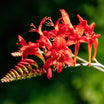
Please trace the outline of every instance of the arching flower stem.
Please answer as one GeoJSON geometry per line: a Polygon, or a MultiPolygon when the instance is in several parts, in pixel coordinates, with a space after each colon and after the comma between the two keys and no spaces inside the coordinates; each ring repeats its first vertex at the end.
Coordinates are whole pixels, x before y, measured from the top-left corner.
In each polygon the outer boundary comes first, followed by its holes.
{"type": "MultiPolygon", "coordinates": [[[[77,60],[79,60],[84,63],[76,63],[75,67],[80,66],[89,66],[89,62],[86,60],[78,56],[77,55],[77,60]]],[[[92,66],[97,69],[103,72],[104,72],[104,65],[103,65],[97,61],[95,63],[91,63],[90,66],[92,66]]],[[[73,57],[76,57],[74,56],[76,55],[72,54],[73,57]]]]}

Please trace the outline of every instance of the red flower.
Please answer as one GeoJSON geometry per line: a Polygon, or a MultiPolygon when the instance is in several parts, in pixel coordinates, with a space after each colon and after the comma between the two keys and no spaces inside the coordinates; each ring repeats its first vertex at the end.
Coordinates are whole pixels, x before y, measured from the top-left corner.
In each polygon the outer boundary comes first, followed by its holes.
{"type": "Polygon", "coordinates": [[[77,16],[80,22],[77,26],[73,26],[71,23],[69,16],[65,10],[63,9],[62,8],[61,12],[64,22],[64,23],[69,25],[69,27],[72,31],[70,33],[67,41],[67,45],[69,45],[69,46],[73,44],[75,44],[75,54],[74,61],[76,64],[76,59],[79,49],[80,43],[85,42],[87,41],[85,36],[82,36],[85,30],[87,25],[87,21],[82,19],[78,14],[77,16]]]}
{"type": "Polygon", "coordinates": [[[45,62],[45,60],[42,54],[40,48],[39,50],[39,45],[40,44],[36,43],[29,42],[29,44],[24,46],[20,48],[20,50],[22,53],[22,60],[25,55],[25,59],[28,55],[34,55],[38,57],[44,62],[45,62]]]}
{"type": "MultiPolygon", "coordinates": [[[[72,54],[71,50],[67,48],[66,41],[63,37],[57,36],[54,41],[52,46],[51,51],[50,49],[47,53],[46,51],[46,57],[52,56],[50,58],[49,57],[45,63],[44,68],[48,69],[49,71],[52,64],[53,66],[54,64],[54,69],[56,67],[57,68],[57,72],[60,73],[62,69],[62,68],[65,64],[71,66],[75,65],[74,64],[74,62],[72,58],[72,54]]],[[[47,74],[49,74],[48,72],[47,74]]]]}
{"type": "Polygon", "coordinates": [[[38,29],[32,24],[30,25],[34,28],[31,28],[30,32],[36,32],[40,34],[40,37],[38,41],[37,39],[37,43],[39,43],[40,48],[44,48],[43,49],[45,48],[50,49],[52,45],[48,38],[44,35],[44,32],[42,32],[42,26],[45,21],[46,21],[46,17],[44,17],[40,23],[40,24],[38,28],[38,29]]]}
{"type": "Polygon", "coordinates": [[[46,36],[42,35],[41,35],[39,40],[37,40],[37,43],[39,43],[40,48],[46,49],[47,47],[48,51],[52,46],[51,42],[50,41],[46,36]]]}
{"type": "Polygon", "coordinates": [[[55,26],[53,23],[51,19],[52,18],[48,18],[46,19],[50,21],[46,22],[47,23],[46,26],[48,23],[48,27],[49,26],[53,26],[54,29],[49,31],[43,31],[44,34],[47,38],[52,40],[53,42],[54,40],[57,36],[61,36],[65,38],[66,37],[68,37],[70,33],[73,33],[70,31],[74,31],[68,26],[70,25],[66,24],[62,21],[61,22],[62,18],[63,17],[60,18],[56,21],[55,26]],[[51,24],[52,24],[53,25],[51,25],[51,24]]]}
{"type": "MultiPolygon", "coordinates": [[[[18,35],[19,44],[18,42],[17,45],[26,46],[27,44],[25,40],[24,40],[22,36],[18,35]]],[[[22,56],[22,52],[20,52],[20,50],[17,52],[12,52],[11,55],[15,57],[22,56]]]]}
{"type": "Polygon", "coordinates": [[[98,39],[96,39],[100,37],[100,35],[99,34],[95,34],[94,30],[95,24],[96,23],[92,23],[92,24],[88,26],[88,24],[85,32],[85,33],[87,37],[86,37],[88,41],[88,47],[89,61],[89,66],[91,63],[91,57],[92,47],[92,43],[94,46],[94,54],[92,58],[92,59],[94,62],[96,57],[98,45],[98,39]]]}
{"type": "MultiPolygon", "coordinates": [[[[33,43],[30,41],[27,45],[26,41],[22,38],[23,37],[19,35],[18,38],[20,43],[18,43],[16,44],[21,45],[21,47],[19,51],[21,53],[22,59],[22,61],[25,57],[26,59],[28,55],[34,55],[38,57],[45,63],[45,60],[40,49],[39,48],[39,44],[37,43],[33,43]]],[[[12,54],[12,55],[16,55],[18,53],[15,52],[13,53],[12,54]]]]}

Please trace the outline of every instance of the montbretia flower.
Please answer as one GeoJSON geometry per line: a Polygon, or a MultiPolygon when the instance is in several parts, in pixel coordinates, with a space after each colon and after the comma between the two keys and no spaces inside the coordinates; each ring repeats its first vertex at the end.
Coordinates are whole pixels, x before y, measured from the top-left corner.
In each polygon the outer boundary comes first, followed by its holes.
{"type": "Polygon", "coordinates": [[[92,24],[88,26],[88,24],[85,32],[86,36],[86,38],[88,42],[88,47],[89,61],[89,65],[91,65],[91,57],[92,47],[92,43],[94,46],[94,54],[92,58],[93,62],[95,60],[97,52],[98,44],[98,38],[102,35],[98,34],[95,34],[94,30],[95,24],[96,23],[92,23],[92,24]]]}
{"type": "Polygon", "coordinates": [[[50,39],[50,40],[54,41],[55,38],[57,38],[57,36],[60,36],[64,38],[66,37],[68,38],[69,36],[69,34],[73,32],[73,30],[68,26],[69,25],[64,23],[64,21],[62,20],[63,19],[61,16],[56,22],[55,24],[52,22],[51,18],[47,18],[47,20],[49,20],[49,23],[46,22],[48,24],[48,26],[53,26],[54,29],[51,30],[50,31],[43,31],[44,34],[48,39],[50,39]],[[52,23],[51,22],[52,22],[52,23]],[[52,24],[52,25],[51,25],[52,24]]]}
{"type": "Polygon", "coordinates": [[[36,43],[29,42],[28,45],[26,45],[20,48],[20,50],[22,53],[22,60],[25,56],[26,59],[28,55],[34,55],[38,57],[44,62],[45,62],[45,60],[42,54],[40,48],[39,50],[39,45],[40,44],[36,43]]]}
{"type": "Polygon", "coordinates": [[[34,27],[32,28],[31,29],[29,32],[37,32],[40,36],[39,40],[37,40],[37,43],[39,43],[39,47],[44,49],[45,48],[50,49],[52,45],[48,38],[44,35],[44,32],[42,32],[42,26],[44,22],[45,22],[47,17],[44,17],[40,23],[39,28],[38,26],[38,30],[32,23],[30,26],[34,27]]]}
{"type": "Polygon", "coordinates": [[[77,16],[80,22],[77,26],[73,26],[71,23],[68,13],[63,9],[59,10],[61,11],[62,16],[65,23],[66,24],[68,24],[71,29],[72,30],[74,31],[71,31],[67,41],[67,45],[69,45],[69,46],[73,44],[75,44],[75,54],[74,61],[76,65],[76,58],[78,54],[80,43],[86,42],[87,41],[85,36],[81,36],[83,35],[87,25],[87,21],[85,20],[81,20],[81,18],[78,14],[77,16]]]}
{"type": "MultiPolygon", "coordinates": [[[[26,46],[28,44],[26,42],[21,35],[18,35],[19,44],[18,42],[17,45],[26,46]]],[[[11,55],[15,57],[22,56],[22,52],[18,51],[19,52],[12,52],[11,55]]]]}
{"type": "Polygon", "coordinates": [[[17,44],[22,46],[19,51],[22,53],[22,59],[27,58],[28,55],[34,55],[38,57],[44,62],[45,62],[45,60],[42,54],[40,49],[39,48],[39,44],[37,43],[33,43],[30,41],[27,45],[26,41],[22,38],[23,37],[19,35],[18,38],[20,43],[17,44]]]}
{"type": "Polygon", "coordinates": [[[56,37],[53,43],[53,45],[51,49],[52,50],[50,50],[46,52],[46,57],[49,57],[50,55],[50,58],[48,58],[44,66],[44,69],[45,67],[48,71],[49,70],[50,74],[50,76],[48,72],[47,73],[48,78],[49,78],[53,77],[51,75],[51,70],[50,72],[51,65],[54,65],[54,68],[56,68],[58,73],[60,73],[62,69],[62,67],[66,65],[73,66],[74,64],[74,62],[72,56],[72,51],[71,50],[67,48],[65,39],[62,37],[58,36],[57,39],[56,37]]]}

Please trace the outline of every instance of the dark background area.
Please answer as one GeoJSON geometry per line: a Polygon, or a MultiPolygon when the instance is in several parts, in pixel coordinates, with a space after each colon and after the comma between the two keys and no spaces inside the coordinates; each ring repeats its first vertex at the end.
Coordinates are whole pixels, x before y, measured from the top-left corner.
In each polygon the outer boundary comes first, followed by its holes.
{"type": "MultiPolygon", "coordinates": [[[[13,69],[14,65],[20,61],[20,58],[15,58],[10,55],[10,53],[18,50],[18,48],[16,44],[18,41],[17,35],[22,35],[25,39],[30,40],[35,40],[34,34],[26,34],[30,27],[30,24],[33,23],[38,27],[39,24],[43,17],[47,16],[51,16],[54,23],[61,16],[60,11],[60,9],[65,9],[69,14],[73,25],[78,24],[78,20],[76,16],[78,14],[80,14],[84,19],[88,20],[88,25],[95,21],[96,25],[95,28],[95,32],[101,34],[101,36],[99,39],[99,44],[97,57],[98,61],[104,64],[104,1],[102,0],[68,0],[21,0],[16,1],[12,0],[7,1],[3,0],[5,1],[0,1],[0,67],[0,80],[12,67],[13,69]]],[[[104,102],[103,98],[104,96],[104,73],[92,67],[79,67],[75,68],[69,68],[65,69],[64,68],[60,75],[55,72],[53,72],[53,77],[52,79],[48,79],[47,80],[46,75],[41,75],[43,76],[39,77],[17,81],[9,83],[1,83],[0,81],[0,104],[103,104],[104,102]]],[[[82,57],[87,60],[88,59],[87,44],[82,44],[80,48],[79,55],[81,57],[82,57]]]]}

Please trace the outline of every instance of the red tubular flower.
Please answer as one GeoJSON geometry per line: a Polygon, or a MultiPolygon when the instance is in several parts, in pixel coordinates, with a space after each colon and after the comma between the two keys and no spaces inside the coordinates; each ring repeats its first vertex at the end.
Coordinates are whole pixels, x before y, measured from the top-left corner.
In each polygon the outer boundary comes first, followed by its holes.
{"type": "MultiPolygon", "coordinates": [[[[30,41],[27,45],[26,41],[22,38],[23,37],[19,35],[18,38],[20,43],[17,43],[17,44],[22,46],[19,51],[20,51],[22,57],[22,61],[25,56],[26,59],[28,55],[34,55],[38,57],[45,63],[45,60],[42,54],[40,49],[39,48],[39,44],[37,43],[33,43],[30,41]]],[[[12,54],[13,54],[13,53],[12,52],[12,54]]],[[[15,53],[14,52],[14,54],[15,54],[15,53]]]]}
{"type": "Polygon", "coordinates": [[[80,43],[85,42],[87,41],[85,37],[86,36],[82,36],[85,30],[87,25],[87,21],[82,19],[78,14],[77,16],[80,22],[78,25],[73,27],[73,25],[71,23],[69,16],[65,10],[63,9],[62,8],[61,13],[65,24],[68,24],[71,29],[72,30],[74,31],[70,31],[73,33],[70,33],[70,34],[67,41],[67,45],[70,45],[75,44],[75,54],[74,61],[76,65],[76,59],[78,54],[80,43]]]}
{"type": "Polygon", "coordinates": [[[53,26],[54,29],[49,31],[43,31],[44,34],[48,39],[51,39],[53,42],[54,40],[57,36],[60,36],[65,38],[65,37],[68,37],[70,33],[71,34],[73,32],[73,29],[70,28],[68,24],[66,24],[63,21],[61,21],[62,20],[62,17],[60,17],[56,22],[55,25],[53,24],[52,20],[50,20],[50,18],[47,18],[47,20],[49,20],[49,22],[48,23],[46,22],[48,24],[48,26],[53,26]],[[52,22],[52,23],[51,22],[52,22]],[[52,25],[51,24],[52,24],[52,25]]]}
{"type": "Polygon", "coordinates": [[[72,58],[72,53],[70,49],[66,48],[67,46],[66,47],[66,42],[64,38],[59,36],[57,36],[54,41],[53,44],[52,49],[51,47],[51,51],[50,49],[46,54],[46,56],[49,56],[49,53],[51,57],[47,59],[47,61],[45,63],[44,68],[49,69],[51,65],[54,65],[54,69],[56,67],[57,68],[57,72],[60,73],[62,69],[62,68],[65,64],[71,66],[75,65],[74,64],[74,62],[72,58]]]}
{"type": "Polygon", "coordinates": [[[92,24],[88,26],[88,24],[85,32],[86,36],[86,37],[88,41],[88,47],[89,61],[89,67],[91,64],[91,57],[92,47],[92,43],[94,46],[94,54],[92,58],[92,59],[94,62],[96,57],[98,45],[98,39],[96,39],[100,37],[100,35],[99,34],[95,34],[94,30],[95,24],[96,23],[92,23],[92,24]]]}
{"type": "Polygon", "coordinates": [[[37,44],[38,42],[40,47],[41,48],[45,49],[44,48],[50,49],[52,45],[48,38],[44,35],[44,32],[42,32],[42,26],[44,22],[45,22],[47,17],[44,17],[40,23],[40,24],[38,28],[38,29],[32,24],[31,26],[34,28],[31,28],[30,32],[38,32],[40,34],[40,38],[41,39],[37,40],[37,44]]]}
{"type": "Polygon", "coordinates": [[[81,18],[78,14],[77,17],[78,17],[80,22],[75,28],[75,35],[72,37],[76,37],[74,38],[75,40],[74,39],[75,43],[75,54],[74,61],[76,64],[76,58],[78,54],[80,43],[87,42],[87,40],[85,36],[81,36],[83,35],[87,25],[87,21],[83,20],[81,22],[80,18],[81,18]]]}
{"type": "Polygon", "coordinates": [[[37,43],[35,43],[29,42],[29,45],[26,45],[21,48],[20,49],[21,53],[22,51],[22,60],[24,56],[27,57],[29,55],[34,55],[38,57],[44,62],[45,62],[45,60],[39,48],[39,44],[37,43]]]}

